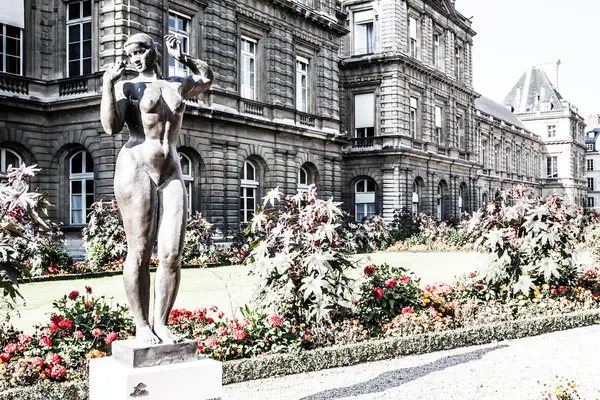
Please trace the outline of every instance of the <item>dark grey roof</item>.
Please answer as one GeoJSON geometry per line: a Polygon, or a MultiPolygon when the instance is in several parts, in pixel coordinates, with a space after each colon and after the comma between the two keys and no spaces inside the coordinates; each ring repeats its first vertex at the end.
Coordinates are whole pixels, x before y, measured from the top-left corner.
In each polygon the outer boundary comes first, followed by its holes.
{"type": "Polygon", "coordinates": [[[564,107],[561,101],[563,98],[553,85],[544,71],[540,68],[532,67],[523,74],[505,98],[502,104],[514,107],[514,113],[521,113],[542,110],[542,105],[546,103],[550,103],[550,109],[563,109],[564,107]]]}
{"type": "Polygon", "coordinates": [[[482,112],[489,115],[493,116],[498,119],[503,121],[508,124],[520,128],[527,129],[523,123],[505,106],[490,99],[484,96],[481,96],[475,100],[475,107],[482,112]]]}
{"type": "Polygon", "coordinates": [[[600,128],[596,128],[586,133],[585,142],[587,144],[595,144],[597,139],[600,134],[600,128]]]}

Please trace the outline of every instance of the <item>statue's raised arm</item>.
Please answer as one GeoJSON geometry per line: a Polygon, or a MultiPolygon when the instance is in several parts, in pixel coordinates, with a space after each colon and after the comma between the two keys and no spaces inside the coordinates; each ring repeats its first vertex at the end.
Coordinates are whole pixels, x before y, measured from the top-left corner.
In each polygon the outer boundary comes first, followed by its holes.
{"type": "Polygon", "coordinates": [[[209,88],[213,82],[214,74],[209,65],[205,62],[182,53],[180,44],[176,37],[172,35],[165,35],[165,44],[168,51],[169,55],[190,69],[192,75],[185,77],[172,77],[168,79],[181,81],[181,96],[184,98],[192,98],[197,96],[209,88]]]}

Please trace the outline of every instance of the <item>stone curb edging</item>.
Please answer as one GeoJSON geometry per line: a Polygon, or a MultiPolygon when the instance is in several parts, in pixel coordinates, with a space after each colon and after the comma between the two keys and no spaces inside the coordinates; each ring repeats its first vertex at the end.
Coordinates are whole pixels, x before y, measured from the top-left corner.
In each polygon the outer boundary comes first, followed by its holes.
{"type": "MultiPolygon", "coordinates": [[[[498,341],[516,339],[597,324],[600,324],[600,309],[541,317],[524,320],[509,321],[454,330],[378,340],[319,349],[292,354],[282,354],[223,362],[223,385],[245,381],[309,372],[370,362],[469,346],[486,344],[498,341]]],[[[60,384],[41,384],[30,387],[13,389],[1,393],[4,400],[87,400],[88,381],[73,381],[60,384]]]]}
{"type": "MultiPolygon", "coordinates": [[[[123,271],[121,270],[116,270],[112,271],[91,272],[72,274],[62,274],[42,276],[37,276],[24,279],[18,283],[22,284],[52,281],[63,281],[85,279],[91,279],[111,276],[122,275],[123,271]]],[[[185,264],[180,267],[183,269],[192,269],[215,268],[221,266],[216,264],[207,264],[205,267],[198,264],[185,264]]],[[[157,268],[151,268],[149,272],[155,272],[157,268]]]]}

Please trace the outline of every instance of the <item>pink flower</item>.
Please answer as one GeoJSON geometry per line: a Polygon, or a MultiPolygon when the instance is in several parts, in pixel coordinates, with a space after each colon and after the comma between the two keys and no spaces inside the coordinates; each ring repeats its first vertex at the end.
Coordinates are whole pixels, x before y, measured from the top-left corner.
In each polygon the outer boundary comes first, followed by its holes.
{"type": "Polygon", "coordinates": [[[482,290],[484,287],[484,285],[479,283],[478,282],[475,286],[476,289],[478,290],[482,290]]]}
{"type": "Polygon", "coordinates": [[[60,320],[59,327],[68,329],[72,328],[72,322],[70,320],[66,319],[65,319],[61,321],[60,320]]]}
{"type": "Polygon", "coordinates": [[[93,305],[93,301],[89,300],[85,302],[85,306],[88,307],[92,307],[93,305]]]}
{"type": "Polygon", "coordinates": [[[241,324],[242,326],[246,326],[250,325],[250,321],[248,319],[244,318],[244,320],[243,318],[241,324]]]}
{"type": "Polygon", "coordinates": [[[277,327],[282,324],[283,320],[280,316],[276,315],[273,315],[269,317],[268,321],[272,327],[277,327]]]}
{"type": "Polygon", "coordinates": [[[104,339],[104,342],[108,345],[109,345],[113,342],[118,339],[118,335],[114,332],[109,332],[104,339]]]}
{"type": "Polygon", "coordinates": [[[6,345],[4,349],[4,352],[11,354],[13,354],[17,353],[18,349],[16,344],[14,343],[10,343],[6,345]]]}
{"type": "Polygon", "coordinates": [[[232,333],[232,336],[234,340],[243,340],[245,339],[247,335],[246,334],[243,330],[239,329],[238,330],[234,330],[232,333]]]}
{"type": "Polygon", "coordinates": [[[68,298],[71,300],[76,300],[79,296],[79,292],[76,290],[74,290],[69,293],[68,298]]]}
{"type": "Polygon", "coordinates": [[[66,373],[66,369],[62,366],[60,365],[57,365],[53,366],[50,373],[51,377],[55,379],[63,377],[66,373]]]}
{"type": "Polygon", "coordinates": [[[20,334],[19,336],[19,340],[21,344],[25,344],[30,342],[32,339],[33,338],[29,335],[24,334],[20,334]]]}
{"type": "Polygon", "coordinates": [[[552,295],[556,295],[558,293],[557,289],[553,288],[550,290],[550,292],[552,295]]]}
{"type": "Polygon", "coordinates": [[[39,345],[42,347],[48,347],[52,346],[52,339],[49,338],[45,336],[43,336],[39,341],[39,345]]]}
{"type": "Polygon", "coordinates": [[[2,362],[8,362],[10,360],[11,356],[9,353],[0,353],[0,360],[2,360],[2,362]]]}
{"type": "Polygon", "coordinates": [[[459,285],[457,288],[458,291],[462,291],[461,292],[466,290],[466,287],[463,285],[459,285]]]}
{"type": "Polygon", "coordinates": [[[374,272],[374,266],[372,265],[367,265],[364,270],[364,274],[368,276],[372,275],[374,272]]]}
{"type": "Polygon", "coordinates": [[[376,299],[378,299],[382,298],[384,294],[383,289],[379,287],[375,287],[372,292],[372,293],[376,299]]]}
{"type": "Polygon", "coordinates": [[[386,280],[385,287],[387,288],[391,288],[397,285],[397,281],[396,278],[392,278],[387,281],[386,280]]]}
{"type": "Polygon", "coordinates": [[[407,285],[411,283],[411,278],[407,276],[402,276],[400,281],[402,285],[407,285]]]}
{"type": "Polygon", "coordinates": [[[228,330],[227,328],[223,327],[218,327],[216,331],[219,336],[223,336],[227,334],[228,330]]]}
{"type": "Polygon", "coordinates": [[[215,337],[211,336],[204,340],[204,342],[205,346],[212,349],[216,348],[220,343],[215,337]]]}
{"type": "Polygon", "coordinates": [[[76,339],[81,339],[85,336],[84,335],[81,331],[78,330],[74,332],[73,335],[76,339]]]}
{"type": "Polygon", "coordinates": [[[415,312],[413,308],[407,306],[402,309],[402,314],[414,314],[415,312]]]}
{"type": "Polygon", "coordinates": [[[30,358],[29,361],[34,367],[43,367],[44,363],[44,360],[40,357],[32,357],[34,358],[30,358]]]}
{"type": "Polygon", "coordinates": [[[470,272],[468,275],[469,278],[471,278],[475,277],[476,273],[475,275],[475,272],[470,272]]]}
{"type": "Polygon", "coordinates": [[[92,335],[95,337],[101,336],[103,333],[101,329],[97,328],[96,328],[92,330],[92,335]]]}
{"type": "Polygon", "coordinates": [[[50,362],[50,363],[55,364],[59,364],[61,363],[63,359],[59,354],[54,353],[52,354],[51,354],[49,358],[50,362]]]}

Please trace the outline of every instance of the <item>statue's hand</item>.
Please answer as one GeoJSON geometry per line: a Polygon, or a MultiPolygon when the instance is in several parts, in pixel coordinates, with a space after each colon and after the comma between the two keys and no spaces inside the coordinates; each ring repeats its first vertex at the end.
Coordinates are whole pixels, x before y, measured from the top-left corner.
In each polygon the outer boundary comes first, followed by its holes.
{"type": "Polygon", "coordinates": [[[181,61],[182,56],[180,43],[175,36],[171,35],[166,35],[164,36],[166,45],[168,52],[168,54],[176,60],[181,61]]]}
{"type": "Polygon", "coordinates": [[[104,80],[109,82],[112,83],[116,82],[121,76],[124,70],[126,65],[124,61],[119,62],[111,64],[105,72],[104,75],[104,80]]]}

